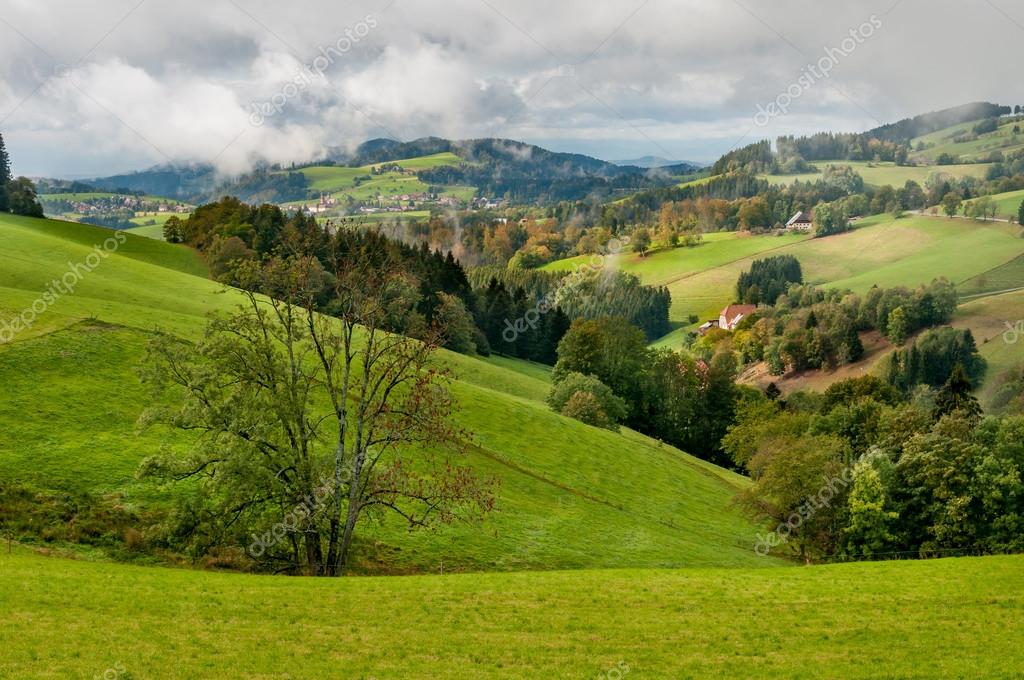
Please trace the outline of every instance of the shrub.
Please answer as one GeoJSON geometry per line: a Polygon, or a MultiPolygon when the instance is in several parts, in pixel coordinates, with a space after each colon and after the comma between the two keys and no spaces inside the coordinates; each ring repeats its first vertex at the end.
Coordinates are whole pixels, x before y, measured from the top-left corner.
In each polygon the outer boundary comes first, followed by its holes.
{"type": "Polygon", "coordinates": [[[626,401],[614,394],[612,390],[595,376],[573,372],[568,374],[554,385],[546,401],[552,409],[563,414],[598,426],[617,431],[619,422],[627,415],[626,401]],[[588,395],[593,398],[593,403],[585,397],[579,395],[588,395]],[[594,408],[595,404],[604,416],[598,414],[594,408]]]}

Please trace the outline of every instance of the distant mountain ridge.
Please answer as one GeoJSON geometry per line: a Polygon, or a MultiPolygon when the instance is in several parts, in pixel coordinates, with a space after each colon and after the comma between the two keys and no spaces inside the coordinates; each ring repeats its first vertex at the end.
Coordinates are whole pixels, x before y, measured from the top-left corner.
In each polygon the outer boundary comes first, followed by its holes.
{"type": "Polygon", "coordinates": [[[682,166],[691,166],[695,168],[700,168],[707,164],[698,163],[694,161],[676,160],[669,160],[659,156],[648,155],[636,159],[618,160],[610,161],[618,166],[631,166],[645,168],[649,169],[658,168],[682,166]]]}
{"type": "Polygon", "coordinates": [[[277,166],[261,166],[246,174],[225,180],[208,163],[180,166],[162,165],[138,172],[91,179],[84,182],[99,189],[139,191],[200,203],[229,193],[247,201],[281,202],[305,199],[311,191],[301,169],[322,164],[358,167],[452,152],[463,161],[459,164],[423,169],[417,173],[423,181],[433,185],[477,186],[482,195],[506,197],[519,202],[546,202],[581,199],[593,195],[599,196],[672,184],[671,175],[692,173],[700,167],[686,163],[652,169],[638,166],[623,166],[580,154],[554,152],[538,146],[512,140],[493,138],[460,140],[427,137],[407,142],[383,138],[368,140],[349,155],[332,149],[324,161],[312,162],[290,169],[277,166]]]}
{"type": "MultiPolygon", "coordinates": [[[[463,162],[418,170],[417,174],[422,181],[435,186],[473,186],[484,196],[506,197],[515,202],[545,203],[656,190],[674,185],[674,179],[707,168],[706,164],[647,156],[613,163],[581,154],[555,152],[524,142],[495,138],[452,140],[435,136],[405,142],[386,138],[370,139],[349,153],[337,147],[326,149],[326,159],[292,167],[296,170],[317,165],[339,165],[357,167],[445,153],[457,155],[463,162]]],[[[211,165],[198,163],[179,166],[163,165],[139,171],[81,181],[98,189],[140,191],[199,204],[229,193],[247,201],[283,202],[304,199],[313,195],[303,174],[278,166],[263,165],[244,175],[226,179],[220,176],[211,165]]],[[[1013,111],[1010,107],[986,102],[975,102],[908,118],[857,134],[837,135],[904,145],[912,138],[963,122],[999,116],[1013,111]]],[[[807,139],[813,139],[834,133],[815,133],[807,139]]],[[[725,166],[729,153],[715,164],[725,166]]]]}

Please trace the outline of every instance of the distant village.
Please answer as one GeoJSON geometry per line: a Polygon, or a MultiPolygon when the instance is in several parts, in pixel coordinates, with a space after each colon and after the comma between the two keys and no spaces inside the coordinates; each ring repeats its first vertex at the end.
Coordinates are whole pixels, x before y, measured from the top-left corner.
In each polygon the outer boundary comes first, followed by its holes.
{"type": "Polygon", "coordinates": [[[72,213],[84,215],[97,215],[128,210],[134,213],[187,213],[191,211],[190,205],[157,197],[113,194],[79,199],[74,198],[77,194],[67,194],[70,198],[61,198],[61,193],[41,196],[46,213],[72,213]]]}
{"type": "Polygon", "coordinates": [[[322,193],[317,200],[290,205],[311,214],[362,214],[399,213],[420,211],[434,207],[475,210],[490,209],[497,209],[507,206],[508,202],[503,199],[480,197],[475,197],[468,201],[463,201],[456,197],[432,192],[417,192],[401,194],[389,195],[378,194],[376,198],[370,201],[355,202],[342,200],[335,196],[322,193]]]}

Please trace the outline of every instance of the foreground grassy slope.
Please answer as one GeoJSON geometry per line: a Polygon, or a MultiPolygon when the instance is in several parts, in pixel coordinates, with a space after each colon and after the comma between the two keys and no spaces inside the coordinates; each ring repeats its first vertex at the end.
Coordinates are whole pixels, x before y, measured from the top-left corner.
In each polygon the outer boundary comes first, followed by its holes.
{"type": "Polygon", "coordinates": [[[618,667],[625,677],[648,678],[859,678],[1018,677],[1024,663],[1023,557],[995,557],[835,565],[800,569],[565,572],[344,579],[340,581],[222,574],[47,559],[20,551],[0,553],[0,612],[6,624],[0,628],[0,676],[42,678],[91,677],[113,667],[137,677],[555,678],[593,678],[618,667]]]}
{"type": "MultiPolygon", "coordinates": [[[[368,570],[500,569],[615,566],[764,565],[752,552],[756,528],[730,504],[744,479],[629,431],[617,434],[588,427],[550,412],[542,400],[548,389],[545,369],[500,358],[486,361],[445,352],[442,358],[460,377],[451,388],[462,406],[457,422],[473,434],[467,461],[485,475],[499,479],[498,510],[481,526],[459,524],[433,532],[409,534],[397,522],[369,525],[359,548],[360,566],[368,570]]],[[[138,483],[133,475],[140,459],[162,447],[183,448],[189,443],[180,433],[152,430],[139,437],[134,424],[151,397],[136,376],[152,328],[159,326],[191,339],[200,336],[208,311],[231,308],[238,298],[209,280],[179,271],[171,265],[196,266],[189,250],[130,235],[125,244],[84,279],[73,294],[62,298],[28,331],[0,349],[0,379],[6,387],[0,417],[7,430],[0,442],[0,482],[26,484],[38,490],[110,495],[142,510],[166,499],[166,492],[138,483]]],[[[0,218],[9,264],[0,277],[0,319],[27,307],[71,262],[81,261],[110,232],[72,223],[0,218]]]]}

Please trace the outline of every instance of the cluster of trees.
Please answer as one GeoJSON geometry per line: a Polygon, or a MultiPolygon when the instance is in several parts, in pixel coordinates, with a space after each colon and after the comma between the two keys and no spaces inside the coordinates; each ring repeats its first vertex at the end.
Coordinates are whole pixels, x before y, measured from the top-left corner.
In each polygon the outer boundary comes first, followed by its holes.
{"type": "Polygon", "coordinates": [[[650,342],[670,332],[669,312],[671,297],[667,287],[644,286],[635,275],[612,269],[594,269],[577,271],[565,278],[555,293],[556,304],[573,320],[581,318],[590,319],[613,316],[624,318],[630,323],[641,330],[650,342]]]}
{"type": "Polygon", "coordinates": [[[611,316],[621,317],[642,330],[650,341],[670,332],[669,310],[671,297],[667,288],[642,285],[639,278],[631,274],[601,267],[584,267],[570,273],[491,267],[475,267],[468,269],[469,279],[478,295],[495,280],[508,290],[513,298],[523,297],[532,305],[539,305],[542,299],[546,307],[557,308],[571,320],[582,318],[589,319],[611,316]]]}
{"type": "Polygon", "coordinates": [[[851,227],[848,216],[845,211],[846,207],[844,202],[838,201],[833,203],[820,203],[815,207],[813,215],[814,235],[819,238],[849,231],[851,227]]]}
{"type": "Polygon", "coordinates": [[[921,334],[909,348],[896,351],[890,358],[886,374],[887,382],[906,394],[911,393],[920,384],[936,387],[946,382],[952,374],[955,367],[960,366],[969,380],[976,383],[980,381],[986,371],[986,361],[979,355],[976,343],[969,329],[960,330],[946,327],[929,330],[921,334]]]}
{"type": "Polygon", "coordinates": [[[993,394],[989,404],[990,408],[997,413],[1019,415],[1024,415],[1024,364],[1017,364],[997,375],[992,380],[994,385],[993,394]]]}
{"type": "Polygon", "coordinates": [[[605,318],[575,321],[558,346],[558,359],[553,373],[552,406],[564,414],[571,403],[570,415],[595,424],[608,423],[612,428],[620,422],[634,429],[677,446],[688,452],[719,464],[729,464],[728,459],[722,455],[719,443],[732,419],[737,390],[734,381],[736,370],[735,360],[730,352],[718,353],[708,362],[675,351],[649,349],[644,333],[621,318],[605,318]]]}
{"type": "Polygon", "coordinates": [[[795,553],[807,559],[929,556],[1024,549],[1024,417],[983,418],[962,368],[957,367],[939,390],[920,393],[910,402],[884,381],[869,376],[835,384],[823,394],[796,393],[784,401],[749,392],[740,400],[737,422],[724,438],[724,449],[751,474],[754,484],[739,497],[752,514],[769,522],[767,535],[759,537],[757,552],[795,553]]]}
{"type": "Polygon", "coordinates": [[[32,181],[26,177],[19,177],[15,178],[12,176],[10,159],[2,135],[0,135],[0,212],[10,212],[14,214],[35,217],[43,217],[43,208],[37,199],[36,188],[32,181]]]}
{"type": "Polygon", "coordinates": [[[895,344],[902,345],[910,334],[920,329],[945,324],[951,319],[957,304],[957,294],[954,286],[942,278],[913,290],[900,287],[884,289],[875,286],[863,295],[836,289],[821,289],[814,286],[791,284],[785,294],[779,296],[774,307],[762,307],[753,315],[743,320],[732,335],[721,330],[713,330],[695,343],[694,348],[698,355],[706,357],[724,348],[730,348],[737,352],[742,362],[765,361],[773,375],[781,375],[787,372],[838,366],[857,361],[863,356],[864,349],[858,333],[875,329],[895,344]]]}
{"type": "Polygon", "coordinates": [[[483,336],[476,341],[476,350],[481,353],[497,352],[505,355],[553,365],[557,357],[557,347],[570,325],[570,320],[561,308],[548,302],[544,295],[538,297],[530,295],[525,288],[514,284],[508,285],[494,275],[484,288],[475,290],[474,319],[483,336]]]}
{"type": "Polygon", "coordinates": [[[312,193],[309,187],[309,181],[303,173],[290,171],[284,172],[268,167],[260,167],[249,173],[244,175],[221,187],[222,192],[245,197],[249,202],[259,203],[263,202],[274,203],[303,200],[311,197],[312,193]]]}
{"type": "Polygon", "coordinates": [[[869,133],[863,134],[823,132],[804,137],[782,136],[777,139],[778,161],[777,166],[785,166],[794,159],[809,161],[823,160],[878,161],[888,161],[902,164],[906,162],[908,154],[907,145],[901,142],[879,139],[869,133]]]}
{"type": "Polygon", "coordinates": [[[602,207],[598,224],[615,230],[626,224],[658,224],[668,204],[673,214],[688,229],[696,228],[704,232],[741,229],[764,230],[779,228],[798,210],[809,210],[821,203],[831,203],[859,195],[856,205],[844,213],[850,217],[885,212],[896,205],[894,190],[887,186],[877,188],[864,185],[862,178],[848,165],[829,165],[814,182],[796,181],[782,186],[772,185],[765,179],[759,179],[751,169],[743,169],[715,177],[703,183],[659,189],[638,193],[626,200],[602,207]]]}
{"type": "MultiPolygon", "coordinates": [[[[168,241],[187,243],[203,252],[216,277],[229,276],[239,261],[260,261],[270,256],[309,256],[326,263],[334,252],[375,265],[398,262],[410,281],[408,295],[415,299],[412,312],[390,320],[390,329],[415,337],[424,337],[434,323],[442,321],[445,328],[444,344],[454,350],[468,353],[489,351],[487,338],[479,329],[486,321],[480,314],[477,298],[461,265],[452,254],[430,249],[425,243],[416,247],[392,240],[377,231],[338,229],[331,233],[318,225],[313,217],[300,212],[289,216],[273,205],[250,206],[232,197],[226,197],[217,202],[199,207],[185,220],[172,216],[165,225],[165,237],[168,241]]],[[[549,363],[553,362],[554,343],[549,354],[549,363]]],[[[323,309],[329,309],[331,302],[325,299],[323,309]]]]}
{"type": "Polygon", "coordinates": [[[717,175],[740,170],[745,170],[753,172],[769,172],[775,165],[775,155],[772,150],[770,141],[764,140],[731,151],[720,157],[712,167],[711,171],[713,175],[717,175]]]}
{"type": "Polygon", "coordinates": [[[756,260],[752,263],[750,270],[742,273],[737,282],[737,299],[746,304],[756,304],[774,305],[779,297],[788,290],[790,284],[803,284],[803,276],[800,262],[792,255],[782,255],[756,260]]]}

